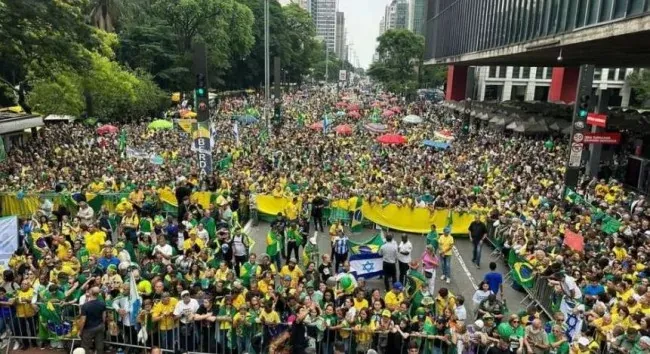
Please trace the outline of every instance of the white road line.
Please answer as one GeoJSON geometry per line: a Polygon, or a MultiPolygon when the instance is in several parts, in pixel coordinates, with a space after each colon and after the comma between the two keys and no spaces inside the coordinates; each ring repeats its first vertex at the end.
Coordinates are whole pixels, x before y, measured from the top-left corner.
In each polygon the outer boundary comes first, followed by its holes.
{"type": "Polygon", "coordinates": [[[244,233],[250,233],[250,231],[252,228],[253,221],[252,219],[247,222],[243,229],[244,233]]]}
{"type": "Polygon", "coordinates": [[[456,257],[465,273],[469,279],[470,282],[474,289],[475,290],[479,289],[475,280],[464,261],[461,256],[456,246],[453,246],[452,251],[456,257]]]}

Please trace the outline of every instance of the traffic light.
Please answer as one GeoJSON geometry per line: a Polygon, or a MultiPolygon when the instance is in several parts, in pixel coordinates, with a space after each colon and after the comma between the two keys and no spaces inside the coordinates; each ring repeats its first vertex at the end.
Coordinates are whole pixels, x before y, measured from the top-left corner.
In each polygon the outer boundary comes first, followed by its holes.
{"type": "Polygon", "coordinates": [[[205,97],[205,96],[207,92],[207,88],[206,79],[204,74],[197,74],[196,90],[196,94],[197,98],[200,97],[205,97]]]}
{"type": "Polygon", "coordinates": [[[586,118],[588,114],[590,97],[589,95],[582,95],[579,100],[578,115],[582,118],[586,118]]]}

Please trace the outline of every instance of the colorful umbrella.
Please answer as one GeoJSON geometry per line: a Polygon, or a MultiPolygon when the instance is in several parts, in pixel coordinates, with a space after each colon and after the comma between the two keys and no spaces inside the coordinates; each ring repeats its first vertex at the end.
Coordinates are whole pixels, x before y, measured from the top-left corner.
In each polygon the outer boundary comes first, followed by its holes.
{"type": "Polygon", "coordinates": [[[396,113],[390,110],[386,110],[382,113],[382,117],[390,117],[394,115],[396,113]]]}
{"type": "Polygon", "coordinates": [[[389,129],[388,128],[386,125],[378,123],[369,123],[365,125],[365,128],[372,132],[379,133],[385,132],[389,129]]]}
{"type": "Polygon", "coordinates": [[[417,124],[422,123],[422,118],[416,115],[408,115],[402,119],[404,123],[417,124]]]}
{"type": "Polygon", "coordinates": [[[401,108],[398,106],[394,106],[390,108],[390,110],[396,113],[400,113],[401,112],[401,108]]]}
{"type": "Polygon", "coordinates": [[[453,135],[450,130],[444,130],[440,131],[435,131],[434,134],[436,138],[442,139],[448,141],[454,140],[455,137],[453,135]]]}
{"type": "Polygon", "coordinates": [[[357,119],[361,117],[360,113],[357,111],[352,111],[348,113],[348,116],[351,118],[357,118],[357,119]]]}
{"type": "Polygon", "coordinates": [[[358,104],[352,104],[347,107],[349,113],[349,111],[358,111],[360,108],[358,104]]]}
{"type": "Polygon", "coordinates": [[[245,115],[243,116],[239,116],[235,118],[241,123],[244,124],[253,124],[258,122],[258,119],[255,117],[251,115],[245,115]]]}
{"type": "Polygon", "coordinates": [[[341,124],[343,125],[340,125],[335,128],[335,132],[340,135],[348,135],[352,134],[352,128],[350,125],[346,124],[341,124]]]}
{"type": "Polygon", "coordinates": [[[403,144],[407,142],[407,140],[404,136],[397,134],[386,134],[377,138],[377,141],[383,144],[403,144]]]}
{"type": "Polygon", "coordinates": [[[310,129],[315,130],[323,130],[324,125],[322,120],[318,122],[314,123],[309,126],[310,129]]]}
{"type": "Polygon", "coordinates": [[[114,134],[118,132],[119,130],[118,128],[112,125],[103,125],[96,130],[97,134],[102,135],[110,134],[114,134]]]}
{"type": "Polygon", "coordinates": [[[449,143],[440,141],[424,140],[423,143],[424,146],[432,147],[436,149],[445,150],[448,148],[449,148],[450,144],[449,143]]]}
{"type": "Polygon", "coordinates": [[[155,130],[165,130],[172,129],[174,124],[170,121],[160,119],[152,122],[148,125],[148,129],[155,130]]]}

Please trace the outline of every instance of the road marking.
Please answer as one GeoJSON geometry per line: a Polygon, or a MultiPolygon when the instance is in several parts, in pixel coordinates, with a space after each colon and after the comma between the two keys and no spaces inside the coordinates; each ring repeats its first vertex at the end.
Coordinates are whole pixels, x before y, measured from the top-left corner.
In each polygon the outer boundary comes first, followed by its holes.
{"type": "Polygon", "coordinates": [[[470,282],[474,289],[475,290],[479,289],[478,288],[478,287],[475,280],[464,261],[461,256],[456,246],[453,246],[452,251],[456,257],[467,276],[468,277],[470,282]]]}
{"type": "Polygon", "coordinates": [[[249,234],[251,229],[252,229],[253,220],[251,218],[246,224],[243,229],[244,233],[249,234]]]}

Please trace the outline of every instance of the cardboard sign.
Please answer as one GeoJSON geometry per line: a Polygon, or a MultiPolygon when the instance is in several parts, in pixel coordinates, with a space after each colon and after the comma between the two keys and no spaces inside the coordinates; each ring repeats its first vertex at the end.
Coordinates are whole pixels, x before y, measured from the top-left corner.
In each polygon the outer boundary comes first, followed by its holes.
{"type": "Polygon", "coordinates": [[[621,133],[615,132],[598,132],[594,133],[585,133],[584,142],[588,144],[619,144],[621,139],[621,133]]]}
{"type": "Polygon", "coordinates": [[[589,113],[586,120],[587,124],[594,126],[601,127],[606,127],[607,117],[606,115],[602,114],[589,113]]]}
{"type": "Polygon", "coordinates": [[[576,251],[580,252],[584,250],[584,239],[582,235],[578,233],[576,233],[566,228],[564,234],[564,244],[568,246],[570,248],[576,251]]]}

